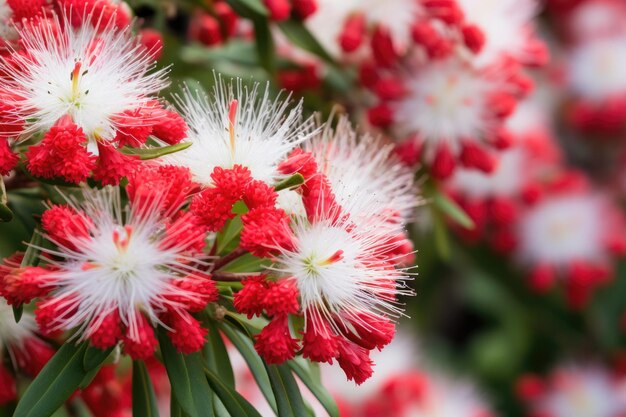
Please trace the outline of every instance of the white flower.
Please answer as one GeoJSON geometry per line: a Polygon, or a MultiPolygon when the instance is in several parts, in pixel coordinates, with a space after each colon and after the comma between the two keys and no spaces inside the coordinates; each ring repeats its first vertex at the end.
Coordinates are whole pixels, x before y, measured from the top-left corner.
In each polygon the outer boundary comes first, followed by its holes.
{"type": "Polygon", "coordinates": [[[383,403],[395,411],[394,417],[479,417],[481,412],[489,411],[490,407],[478,390],[470,383],[445,374],[428,366],[427,358],[423,356],[415,345],[415,335],[403,333],[401,328],[393,341],[381,352],[372,352],[372,358],[376,365],[377,371],[355,391],[354,385],[341,378],[336,367],[329,365],[322,365],[322,380],[332,393],[345,403],[351,415],[361,416],[366,415],[371,405],[379,405],[383,403]],[[404,386],[409,380],[415,384],[424,383],[422,393],[412,397],[407,396],[407,392],[400,392],[394,396],[384,389],[393,386],[397,387],[404,386]]]}
{"type": "Polygon", "coordinates": [[[498,162],[494,171],[488,174],[481,171],[461,168],[456,170],[453,176],[450,180],[450,184],[454,190],[459,190],[469,197],[480,198],[487,198],[495,196],[519,196],[528,174],[524,169],[526,167],[524,153],[520,146],[516,146],[512,148],[502,151],[499,155],[498,162]]]}
{"type": "Polygon", "coordinates": [[[611,375],[601,368],[597,367],[586,367],[576,366],[556,371],[556,381],[548,392],[538,403],[539,408],[554,417],[614,417],[626,412],[626,399],[623,392],[619,392],[618,385],[611,375]]]}
{"type": "Polygon", "coordinates": [[[117,29],[112,22],[100,21],[95,27],[87,23],[79,28],[73,28],[66,18],[55,17],[49,21],[25,25],[19,31],[23,53],[13,53],[14,65],[0,60],[0,71],[7,74],[0,82],[0,88],[10,91],[20,98],[15,100],[16,116],[27,121],[24,135],[47,130],[65,115],[70,115],[75,123],[91,138],[113,139],[121,122],[115,118],[124,112],[138,109],[154,99],[153,95],[168,84],[165,69],[149,73],[153,66],[153,59],[150,54],[132,35],[130,29],[117,29]],[[25,69],[20,71],[13,70],[15,64],[25,69]]]}
{"type": "Polygon", "coordinates": [[[352,128],[347,118],[343,117],[339,121],[336,130],[328,128],[323,131],[313,140],[305,144],[305,150],[312,152],[321,172],[325,174],[330,182],[332,190],[338,204],[346,209],[354,219],[380,215],[386,211],[399,214],[399,224],[405,222],[419,203],[413,172],[398,161],[393,154],[394,145],[367,134],[359,136],[352,128]]]}
{"type": "MultiPolygon", "coordinates": [[[[293,250],[281,249],[275,265],[271,269],[296,282],[300,294],[302,310],[311,312],[333,326],[336,319],[357,322],[361,321],[357,314],[369,313],[375,316],[398,317],[402,315],[402,310],[395,298],[399,294],[409,295],[413,293],[405,284],[411,274],[405,270],[396,268],[381,259],[393,247],[384,241],[390,229],[386,220],[372,219],[351,224],[349,217],[337,221],[321,220],[311,223],[303,219],[296,220],[293,229],[295,247],[293,250]]],[[[309,324],[316,326],[318,319],[309,324]]]]}
{"type": "Polygon", "coordinates": [[[276,169],[281,160],[294,148],[313,134],[313,119],[302,121],[302,102],[298,103],[294,108],[290,109],[289,97],[283,101],[281,95],[274,99],[270,99],[270,92],[268,87],[261,91],[259,85],[255,84],[251,87],[244,86],[241,80],[231,83],[222,82],[221,77],[216,77],[216,85],[210,97],[199,92],[186,89],[181,97],[176,98],[189,127],[188,140],[192,142],[191,146],[185,150],[168,156],[165,161],[170,164],[183,166],[189,168],[196,181],[206,185],[211,183],[210,176],[215,167],[230,168],[237,164],[247,167],[255,179],[271,182],[278,176],[276,169]]]}
{"type": "Polygon", "coordinates": [[[396,47],[400,50],[407,48],[411,41],[410,34],[411,27],[421,13],[423,9],[417,0],[388,0],[384,1],[376,0],[318,0],[318,10],[304,22],[308,28],[331,54],[337,57],[342,54],[339,39],[346,20],[351,14],[361,14],[365,20],[366,27],[381,25],[388,29],[396,47]]]}
{"type": "Polygon", "coordinates": [[[533,263],[544,262],[552,264],[566,266],[568,262],[579,260],[603,260],[605,256],[605,243],[607,219],[606,214],[605,201],[598,196],[584,193],[574,193],[544,198],[523,215],[517,225],[519,240],[519,257],[524,261],[533,263]]]}
{"type": "Polygon", "coordinates": [[[505,55],[520,59],[524,62],[524,55],[531,31],[531,24],[538,11],[538,0],[457,0],[464,13],[467,22],[478,26],[483,32],[485,36],[485,44],[480,52],[473,60],[476,65],[481,66],[492,64],[500,59],[505,55]]]}
{"type": "Polygon", "coordinates": [[[380,351],[375,350],[371,352],[371,357],[376,366],[376,370],[370,378],[360,385],[358,390],[355,390],[354,384],[346,379],[339,368],[330,364],[321,364],[322,381],[332,394],[349,404],[365,404],[368,399],[374,398],[381,390],[383,386],[395,377],[411,370],[416,370],[418,362],[422,359],[420,351],[416,345],[416,335],[407,332],[400,327],[391,343],[380,351]]]}
{"type": "Polygon", "coordinates": [[[532,100],[525,100],[517,106],[516,110],[506,121],[506,128],[514,137],[514,144],[509,148],[498,152],[498,162],[493,172],[488,174],[480,171],[468,169],[461,167],[456,170],[450,181],[452,187],[468,196],[478,198],[486,198],[496,196],[510,197],[521,196],[524,185],[537,179],[554,161],[557,146],[552,142],[552,138],[545,115],[544,104],[539,102],[539,97],[533,97],[532,100]]]}
{"type": "Polygon", "coordinates": [[[136,340],[140,314],[144,314],[154,323],[160,323],[159,314],[176,308],[180,304],[172,299],[172,295],[194,299],[195,295],[176,286],[174,282],[199,272],[196,265],[203,264],[203,260],[188,255],[189,230],[184,231],[183,223],[175,225],[176,230],[166,235],[165,226],[166,219],[159,214],[159,201],[123,208],[118,188],[108,187],[101,190],[83,189],[84,202],[69,202],[81,216],[89,231],[88,236],[74,236],[71,241],[73,248],[46,236],[57,245],[58,250],[42,248],[43,253],[53,254],[56,258],[47,261],[54,267],[47,275],[47,281],[52,287],[53,298],[43,304],[62,302],[66,311],[73,312],[54,319],[55,327],[61,330],[78,328],[81,339],[88,337],[108,314],[116,310],[131,339],[136,340]]]}
{"type": "MultiPolygon", "coordinates": [[[[417,133],[425,140],[434,144],[440,141],[446,141],[454,150],[458,150],[462,139],[479,139],[491,132],[493,121],[489,115],[487,97],[494,89],[494,84],[481,72],[473,70],[461,61],[454,59],[448,59],[442,62],[433,62],[417,68],[404,80],[407,93],[405,97],[394,104],[395,114],[395,124],[400,134],[406,136],[417,133]]],[[[435,146],[427,146],[428,149],[434,150],[435,146]]]]}
{"type": "Polygon", "coordinates": [[[626,35],[587,42],[574,49],[569,58],[569,81],[573,92],[591,100],[601,101],[615,94],[626,94],[626,35]]]}

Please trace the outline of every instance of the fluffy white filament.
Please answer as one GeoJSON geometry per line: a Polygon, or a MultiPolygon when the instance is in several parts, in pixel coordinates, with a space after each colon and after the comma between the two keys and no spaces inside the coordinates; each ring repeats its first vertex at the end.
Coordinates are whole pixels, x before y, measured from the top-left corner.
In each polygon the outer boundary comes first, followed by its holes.
{"type": "Polygon", "coordinates": [[[150,72],[153,66],[153,59],[149,53],[132,35],[129,28],[122,30],[115,28],[112,22],[100,21],[95,27],[87,23],[79,28],[73,28],[68,19],[55,16],[50,23],[28,24],[19,30],[24,53],[15,53],[11,56],[24,71],[15,71],[8,62],[0,59],[0,71],[8,75],[0,81],[0,86],[22,98],[15,100],[16,117],[27,121],[24,136],[51,128],[63,115],[70,115],[76,124],[91,138],[113,139],[120,122],[115,116],[139,108],[154,98],[154,94],[167,85],[166,70],[150,72]]]}
{"type": "Polygon", "coordinates": [[[310,137],[313,132],[313,119],[302,121],[302,102],[290,109],[289,96],[284,101],[280,95],[274,99],[270,98],[270,92],[268,88],[261,89],[257,83],[250,87],[244,86],[241,80],[230,83],[222,82],[221,77],[217,77],[215,87],[210,97],[198,91],[192,91],[187,88],[177,100],[189,127],[188,140],[192,142],[191,146],[185,150],[168,156],[165,161],[171,164],[184,166],[190,169],[196,181],[205,184],[211,184],[210,175],[215,167],[230,168],[237,164],[247,167],[255,179],[271,182],[277,177],[276,169],[279,162],[296,146],[310,137]],[[231,126],[230,116],[234,113],[235,117],[231,126]]]}

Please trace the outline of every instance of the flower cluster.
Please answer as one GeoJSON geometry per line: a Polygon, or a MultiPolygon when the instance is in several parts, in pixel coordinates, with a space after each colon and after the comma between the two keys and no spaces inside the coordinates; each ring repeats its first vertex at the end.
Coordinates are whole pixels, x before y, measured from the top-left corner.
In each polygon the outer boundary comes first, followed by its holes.
{"type": "Polygon", "coordinates": [[[150,56],[126,29],[109,22],[72,26],[68,14],[19,27],[20,47],[2,65],[4,89],[11,91],[3,117],[17,128],[6,132],[5,142],[23,150],[28,175],[80,184],[80,192],[50,204],[41,216],[41,235],[47,243],[29,247],[40,253],[38,266],[16,266],[3,276],[0,294],[15,308],[35,302],[35,316],[41,332],[49,336],[69,334],[69,343],[84,342],[103,350],[119,346],[134,360],[152,358],[162,332],[180,353],[198,352],[206,342],[207,330],[197,315],[219,299],[217,282],[242,281],[243,288],[233,295],[236,310],[249,316],[262,315],[269,321],[255,337],[257,350],[268,363],[282,363],[302,349],[302,356],[322,363],[337,360],[349,378],[361,383],[372,374],[369,350],[386,346],[394,336],[394,320],[403,314],[397,296],[411,293],[405,283],[414,250],[403,229],[418,201],[412,173],[396,158],[393,145],[354,132],[346,118],[340,119],[336,131],[302,118],[302,103],[294,106],[282,97],[271,98],[269,88],[224,82],[218,75],[210,96],[187,87],[175,100],[181,115],[153,96],[166,84],[164,71],[150,72],[150,56]],[[188,148],[145,163],[124,149],[164,143],[188,148]],[[263,269],[234,274],[222,271],[223,266],[243,255],[255,258],[263,269]],[[236,222],[242,225],[231,248],[223,240],[236,222]],[[96,190],[84,184],[90,177],[105,186],[96,190]]]}
{"type": "Polygon", "coordinates": [[[489,173],[496,169],[492,151],[504,148],[510,143],[510,134],[503,124],[514,111],[517,101],[526,96],[532,87],[532,81],[523,71],[523,67],[544,64],[547,57],[547,49],[534,35],[531,22],[538,4],[533,1],[504,1],[495,6],[489,2],[410,0],[397,0],[386,4],[375,2],[325,2],[320,5],[320,11],[310,19],[309,26],[331,50],[349,60],[355,60],[360,69],[360,84],[372,93],[371,105],[368,111],[368,121],[401,142],[401,151],[407,163],[423,162],[433,176],[442,180],[451,176],[457,164],[489,173]]]}
{"type": "Polygon", "coordinates": [[[58,178],[70,183],[81,183],[91,176],[103,184],[116,184],[134,168],[137,157],[119,152],[124,147],[143,147],[151,139],[159,143],[176,144],[186,136],[186,126],[182,118],[159,101],[155,95],[168,84],[164,70],[152,71],[155,51],[147,47],[116,19],[119,14],[108,9],[83,15],[75,15],[77,8],[68,5],[60,14],[46,15],[15,27],[19,41],[17,45],[10,47],[10,54],[0,60],[0,91],[3,103],[0,109],[0,117],[3,127],[0,133],[0,173],[6,175],[15,167],[19,159],[16,152],[26,145],[25,164],[31,175],[47,179],[58,178]]]}
{"type": "Polygon", "coordinates": [[[526,375],[519,379],[517,385],[518,396],[527,404],[529,417],[560,417],[581,415],[588,416],[595,416],[618,417],[626,413],[626,401],[624,397],[625,382],[624,377],[601,366],[576,364],[555,368],[545,379],[535,375],[526,375]]]}
{"type": "Polygon", "coordinates": [[[625,126],[623,120],[626,113],[626,80],[623,75],[626,65],[623,52],[626,47],[626,31],[621,23],[626,15],[626,9],[623,3],[610,1],[587,1],[566,14],[564,18],[568,42],[565,48],[566,60],[564,67],[566,88],[568,92],[568,102],[565,112],[565,118],[572,126],[588,137],[605,138],[623,138],[625,126]]]}

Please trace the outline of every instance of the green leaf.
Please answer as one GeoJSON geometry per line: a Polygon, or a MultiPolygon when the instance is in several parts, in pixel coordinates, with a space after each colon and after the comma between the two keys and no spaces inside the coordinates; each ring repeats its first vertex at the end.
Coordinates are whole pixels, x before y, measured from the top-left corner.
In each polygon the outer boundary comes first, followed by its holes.
{"type": "Polygon", "coordinates": [[[224,384],[221,380],[221,375],[219,376],[209,369],[205,368],[205,373],[210,384],[213,389],[222,402],[225,408],[229,411],[232,416],[243,417],[262,417],[249,402],[245,400],[242,396],[231,387],[224,384]]]}
{"type": "Polygon", "coordinates": [[[43,239],[41,233],[37,230],[35,230],[32,235],[32,236],[25,253],[20,266],[23,268],[31,266],[37,266],[39,261],[40,247],[43,239]]]}
{"type": "Polygon", "coordinates": [[[295,373],[317,399],[331,417],[339,417],[339,410],[335,401],[328,391],[323,387],[320,381],[315,379],[314,372],[310,369],[310,365],[302,359],[295,359],[287,362],[287,364],[295,373]]]}
{"type": "Polygon", "coordinates": [[[13,218],[13,213],[6,204],[0,203],[0,222],[10,222],[13,218]]]}
{"type": "Polygon", "coordinates": [[[86,371],[90,371],[98,367],[101,363],[105,361],[113,350],[113,347],[106,350],[99,349],[92,346],[88,346],[85,352],[83,359],[83,366],[86,371]]]}
{"type": "Polygon", "coordinates": [[[222,62],[226,61],[235,64],[249,67],[258,66],[258,61],[255,52],[255,45],[247,41],[237,40],[233,40],[221,46],[213,48],[206,48],[205,46],[193,45],[186,46],[181,49],[180,55],[182,60],[189,63],[196,64],[210,65],[216,62],[222,62]]]}
{"type": "Polygon", "coordinates": [[[43,200],[39,197],[28,197],[15,193],[11,193],[10,200],[8,204],[17,219],[22,223],[29,234],[33,232],[37,226],[39,222],[34,218],[44,210],[43,200]]]}
{"type": "Polygon", "coordinates": [[[181,151],[188,148],[192,145],[192,142],[183,142],[173,145],[154,148],[137,148],[125,147],[119,150],[123,153],[127,155],[134,155],[138,156],[142,160],[148,160],[158,158],[170,154],[181,151]]]}
{"type": "Polygon", "coordinates": [[[188,355],[184,355],[178,352],[172,344],[167,335],[163,332],[159,332],[159,338],[162,356],[172,388],[172,393],[175,397],[182,410],[191,417],[213,417],[213,405],[212,403],[213,393],[207,381],[203,371],[203,362],[200,353],[196,352],[188,355]]]}
{"type": "Polygon", "coordinates": [[[289,189],[294,188],[304,183],[304,177],[299,173],[297,173],[287,178],[274,186],[275,191],[277,192],[285,189],[289,189]]]}
{"type": "Polygon", "coordinates": [[[473,221],[463,210],[459,205],[443,193],[436,191],[433,200],[434,206],[436,207],[460,225],[467,229],[474,229],[475,225],[473,221]]]}
{"type": "Polygon", "coordinates": [[[65,343],[44,367],[24,393],[14,413],[14,417],[50,417],[67,400],[78,387],[88,373],[83,366],[84,355],[87,348],[87,343],[76,344],[72,343],[65,343]]]}
{"type": "Polygon", "coordinates": [[[159,417],[158,407],[154,391],[150,377],[145,364],[143,361],[134,361],[133,364],[132,389],[132,407],[133,417],[159,417]]]}
{"type": "Polygon", "coordinates": [[[205,362],[208,368],[217,373],[227,386],[235,387],[235,380],[230,358],[223,340],[215,321],[206,314],[203,320],[203,324],[209,329],[209,343],[205,344],[203,351],[205,362]]]}
{"type": "Polygon", "coordinates": [[[299,417],[307,415],[308,412],[303,400],[300,390],[294,377],[290,369],[286,364],[278,365],[269,365],[265,365],[270,381],[270,382],[276,401],[279,417],[299,417]]]}
{"type": "Polygon", "coordinates": [[[238,258],[219,269],[219,271],[226,272],[238,273],[247,272],[257,272],[262,270],[264,265],[269,263],[268,261],[254,256],[248,253],[238,258]]]}
{"type": "Polygon", "coordinates": [[[226,0],[229,6],[239,15],[250,19],[257,17],[267,17],[269,13],[267,9],[263,3],[259,0],[226,0]]]}
{"type": "Polygon", "coordinates": [[[88,346],[83,357],[83,369],[87,372],[85,376],[79,385],[80,389],[87,387],[93,380],[97,374],[100,368],[99,364],[100,365],[107,359],[114,348],[113,347],[106,350],[102,350],[91,346],[88,346]]]}
{"type": "Polygon", "coordinates": [[[220,328],[240,353],[246,362],[248,367],[261,391],[272,409],[277,413],[276,401],[273,393],[271,389],[270,380],[262,360],[257,353],[249,337],[236,330],[229,324],[222,321],[219,325],[220,328]]]}
{"type": "Polygon", "coordinates": [[[237,216],[232,219],[229,219],[222,230],[218,233],[217,238],[217,254],[220,255],[224,253],[228,249],[234,250],[238,243],[238,239],[239,235],[243,228],[242,220],[240,216],[237,216]],[[231,248],[231,246],[235,246],[235,248],[231,248]]]}
{"type": "Polygon", "coordinates": [[[183,417],[182,409],[176,400],[176,398],[174,395],[170,395],[170,417],[183,417]]]}
{"type": "Polygon", "coordinates": [[[329,63],[333,64],[334,60],[324,48],[304,25],[301,21],[290,19],[278,23],[278,25],[281,30],[290,41],[301,48],[316,55],[329,63]]]}
{"type": "Polygon", "coordinates": [[[253,22],[256,44],[259,61],[261,65],[269,74],[273,74],[275,70],[275,63],[276,59],[275,54],[273,39],[270,29],[268,20],[264,18],[255,18],[253,22]]]}
{"type": "Polygon", "coordinates": [[[13,305],[12,308],[15,322],[17,323],[21,320],[23,313],[23,304],[19,304],[21,305],[13,305]]]}

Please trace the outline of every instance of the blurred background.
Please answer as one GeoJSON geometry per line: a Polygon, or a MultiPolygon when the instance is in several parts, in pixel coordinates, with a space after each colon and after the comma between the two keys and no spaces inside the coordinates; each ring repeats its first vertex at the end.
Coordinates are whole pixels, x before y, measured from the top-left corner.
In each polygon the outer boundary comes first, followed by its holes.
{"type": "MultiPolygon", "coordinates": [[[[136,15],[144,43],[161,47],[159,66],[169,66],[174,81],[167,94],[177,93],[183,81],[208,89],[214,82],[214,72],[248,81],[269,81],[276,92],[283,88],[304,99],[305,108],[324,120],[331,114],[348,114],[359,130],[380,135],[398,144],[398,159],[414,168],[424,204],[417,209],[411,234],[415,250],[416,277],[413,286],[417,295],[405,300],[407,315],[400,323],[396,342],[376,357],[375,376],[358,389],[326,368],[321,371],[329,389],[338,400],[344,416],[445,416],[622,417],[626,415],[626,261],[625,205],[626,177],[626,3],[622,0],[343,0],[133,0],[128,3],[136,15]],[[448,148],[436,140],[446,131],[448,148]]],[[[13,203],[24,222],[38,209],[26,194],[13,203]]],[[[249,378],[242,364],[240,389],[250,398],[262,397],[244,382],[249,378]]],[[[2,228],[13,236],[22,234],[19,221],[2,228]]],[[[3,244],[3,256],[16,249],[3,244]]]]}

